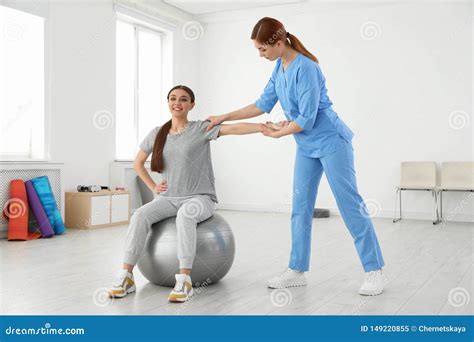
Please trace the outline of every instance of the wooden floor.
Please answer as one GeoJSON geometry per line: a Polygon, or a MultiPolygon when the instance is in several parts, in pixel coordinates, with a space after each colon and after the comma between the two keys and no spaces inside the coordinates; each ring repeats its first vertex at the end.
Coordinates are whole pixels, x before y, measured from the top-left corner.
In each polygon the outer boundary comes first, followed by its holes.
{"type": "Polygon", "coordinates": [[[69,229],[66,235],[26,242],[0,241],[0,314],[81,315],[125,314],[138,315],[215,315],[362,315],[473,314],[473,240],[474,224],[450,222],[443,226],[434,226],[428,221],[405,220],[394,224],[388,219],[373,219],[386,263],[385,272],[389,281],[383,294],[376,297],[359,296],[358,290],[364,275],[350,235],[339,217],[314,220],[311,270],[307,275],[309,286],[284,290],[271,290],[266,287],[266,279],[287,266],[290,241],[289,214],[219,211],[233,227],[237,248],[233,266],[225,278],[218,283],[204,288],[185,304],[171,304],[166,301],[170,289],[153,285],[142,276],[137,268],[134,273],[137,285],[137,292],[122,299],[109,300],[105,294],[105,288],[111,285],[117,271],[121,265],[123,241],[127,225],[86,231],[69,229]]]}

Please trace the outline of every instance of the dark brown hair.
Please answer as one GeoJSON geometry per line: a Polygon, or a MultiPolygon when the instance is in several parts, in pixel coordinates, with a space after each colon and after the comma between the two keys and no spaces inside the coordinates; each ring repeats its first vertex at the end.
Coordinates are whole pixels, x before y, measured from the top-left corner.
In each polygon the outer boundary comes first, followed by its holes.
{"type": "Polygon", "coordinates": [[[265,17],[260,19],[254,27],[251,34],[251,39],[254,40],[264,45],[269,45],[273,46],[276,42],[280,40],[289,45],[294,49],[309,58],[313,60],[314,62],[319,63],[318,59],[306,49],[299,39],[294,35],[287,32],[282,23],[274,18],[269,17],[265,17]]]}
{"type": "MultiPolygon", "coordinates": [[[[164,167],[163,154],[163,150],[165,145],[168,134],[172,124],[172,120],[169,120],[161,127],[156,137],[154,144],[152,154],[151,165],[151,170],[162,174],[164,167]]],[[[189,87],[182,85],[177,85],[168,92],[167,99],[169,102],[169,98],[172,91],[177,89],[181,89],[187,92],[191,99],[191,103],[195,103],[195,96],[193,91],[189,87]]]]}

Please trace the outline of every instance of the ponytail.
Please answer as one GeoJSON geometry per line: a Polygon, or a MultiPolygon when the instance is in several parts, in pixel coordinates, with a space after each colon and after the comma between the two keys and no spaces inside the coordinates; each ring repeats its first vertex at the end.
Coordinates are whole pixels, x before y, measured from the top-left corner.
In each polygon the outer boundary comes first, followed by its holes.
{"type": "Polygon", "coordinates": [[[161,127],[155,139],[152,155],[151,164],[151,170],[162,174],[164,168],[163,153],[164,148],[167,138],[167,136],[171,128],[172,120],[169,120],[161,127]]]}
{"type": "Polygon", "coordinates": [[[308,51],[298,38],[294,35],[287,32],[287,37],[289,41],[291,47],[297,51],[302,54],[319,64],[318,58],[308,51]]]}

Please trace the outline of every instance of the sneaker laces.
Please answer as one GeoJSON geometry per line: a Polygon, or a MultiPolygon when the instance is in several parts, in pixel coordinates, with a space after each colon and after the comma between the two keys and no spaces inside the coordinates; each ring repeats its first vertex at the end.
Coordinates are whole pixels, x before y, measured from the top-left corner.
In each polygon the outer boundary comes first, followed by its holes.
{"type": "Polygon", "coordinates": [[[372,271],[368,272],[366,279],[367,282],[374,283],[376,282],[378,278],[377,276],[378,272],[376,271],[372,271]]]}
{"type": "Polygon", "coordinates": [[[173,290],[176,291],[180,292],[184,292],[184,282],[177,282],[175,285],[173,290]]]}
{"type": "Polygon", "coordinates": [[[292,270],[289,268],[286,269],[286,270],[281,273],[276,277],[281,278],[287,277],[286,276],[290,273],[291,273],[292,270]]]}
{"type": "Polygon", "coordinates": [[[128,277],[128,273],[124,274],[117,274],[114,285],[116,287],[121,287],[123,285],[123,281],[128,277]]]}

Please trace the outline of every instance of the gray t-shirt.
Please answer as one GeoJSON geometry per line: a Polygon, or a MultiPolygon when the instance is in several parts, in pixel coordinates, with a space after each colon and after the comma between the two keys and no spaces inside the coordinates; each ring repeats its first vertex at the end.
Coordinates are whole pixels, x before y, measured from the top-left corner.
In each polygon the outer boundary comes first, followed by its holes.
{"type": "MultiPolygon", "coordinates": [[[[214,175],[212,166],[210,146],[210,140],[214,140],[218,138],[220,125],[213,127],[210,131],[206,131],[210,121],[189,121],[188,127],[181,133],[177,135],[168,134],[163,152],[164,169],[162,174],[163,178],[168,184],[168,190],[159,195],[173,197],[181,197],[195,195],[209,195],[214,202],[218,203],[215,188],[214,175]]],[[[140,145],[140,149],[147,153],[152,153],[155,140],[161,126],[153,128],[140,145]]]]}

